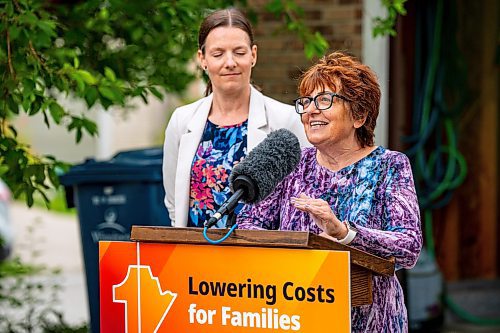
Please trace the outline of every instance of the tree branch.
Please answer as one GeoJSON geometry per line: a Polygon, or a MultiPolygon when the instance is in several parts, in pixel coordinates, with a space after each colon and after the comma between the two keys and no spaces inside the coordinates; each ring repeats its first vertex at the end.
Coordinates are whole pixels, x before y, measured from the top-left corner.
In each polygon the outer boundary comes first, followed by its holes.
{"type": "Polygon", "coordinates": [[[47,67],[46,66],[45,62],[38,54],[38,53],[34,47],[31,40],[29,40],[29,48],[30,52],[35,58],[42,66],[46,71],[49,71],[47,67]]]}
{"type": "Polygon", "coordinates": [[[17,0],[13,0],[13,3],[17,10],[20,12],[22,11],[22,7],[21,9],[19,2],[17,0]]]}
{"type": "Polygon", "coordinates": [[[10,34],[8,28],[6,30],[7,48],[7,54],[9,71],[13,78],[15,79],[16,75],[12,63],[11,45],[10,40],[10,34]]]}

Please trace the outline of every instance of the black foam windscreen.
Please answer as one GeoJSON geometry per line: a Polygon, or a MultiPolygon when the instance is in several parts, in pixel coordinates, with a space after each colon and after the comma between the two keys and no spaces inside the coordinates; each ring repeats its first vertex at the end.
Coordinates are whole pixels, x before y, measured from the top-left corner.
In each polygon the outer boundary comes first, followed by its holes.
{"type": "MultiPolygon", "coordinates": [[[[243,178],[248,179],[253,186],[250,192],[254,191],[252,195],[244,195],[241,199],[247,203],[255,203],[261,201],[271,193],[280,181],[293,171],[299,162],[301,157],[301,151],[300,144],[297,137],[291,132],[285,129],[280,129],[270,133],[267,138],[258,145],[246,156],[244,160],[233,168],[229,181],[233,192],[237,190],[238,180],[243,178]]],[[[250,182],[243,182],[247,184],[250,182]]]]}

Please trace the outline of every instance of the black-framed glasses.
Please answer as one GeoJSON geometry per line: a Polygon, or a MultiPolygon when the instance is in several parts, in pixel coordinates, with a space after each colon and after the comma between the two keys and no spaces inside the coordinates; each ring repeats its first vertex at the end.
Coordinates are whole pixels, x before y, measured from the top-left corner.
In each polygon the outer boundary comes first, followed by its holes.
{"type": "Polygon", "coordinates": [[[293,101],[295,106],[295,109],[298,114],[302,114],[306,112],[305,110],[310,106],[311,102],[313,102],[318,110],[322,111],[330,108],[333,103],[335,98],[339,98],[346,101],[350,101],[349,99],[343,96],[336,93],[330,92],[322,92],[313,97],[307,96],[299,97],[293,101]]]}

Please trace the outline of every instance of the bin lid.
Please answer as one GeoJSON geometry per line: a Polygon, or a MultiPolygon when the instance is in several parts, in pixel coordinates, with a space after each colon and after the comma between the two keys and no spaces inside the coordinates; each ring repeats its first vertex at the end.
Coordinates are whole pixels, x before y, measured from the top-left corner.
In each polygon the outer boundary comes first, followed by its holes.
{"type": "Polygon", "coordinates": [[[93,183],[133,181],[162,181],[162,167],[163,151],[161,147],[155,147],[144,149],[120,152],[107,161],[97,161],[93,159],[87,159],[84,163],[73,166],[68,172],[60,176],[60,183],[66,186],[88,183],[93,183]]]}

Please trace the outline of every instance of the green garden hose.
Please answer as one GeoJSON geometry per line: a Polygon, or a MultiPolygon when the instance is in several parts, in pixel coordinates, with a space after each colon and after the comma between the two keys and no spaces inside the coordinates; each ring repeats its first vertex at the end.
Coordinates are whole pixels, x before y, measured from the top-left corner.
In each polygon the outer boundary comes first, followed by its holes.
{"type": "MultiPolygon", "coordinates": [[[[465,96],[457,90],[466,86],[466,71],[460,61],[461,57],[455,40],[456,26],[455,4],[446,0],[439,0],[419,6],[426,12],[417,13],[415,83],[415,98],[413,112],[413,133],[404,140],[412,145],[406,152],[412,164],[419,201],[423,214],[424,229],[427,254],[435,261],[435,247],[432,229],[432,211],[445,205],[450,201],[453,193],[464,181],[467,174],[467,162],[458,149],[456,122],[466,103],[465,96]],[[453,104],[444,96],[450,96],[450,91],[457,100],[453,104]],[[442,48],[443,40],[446,40],[447,48],[442,48]],[[448,14],[443,16],[445,6],[448,14]]],[[[444,293],[443,302],[455,315],[468,322],[479,325],[500,325],[500,319],[480,318],[467,312],[453,301],[449,294],[444,293]]]]}

